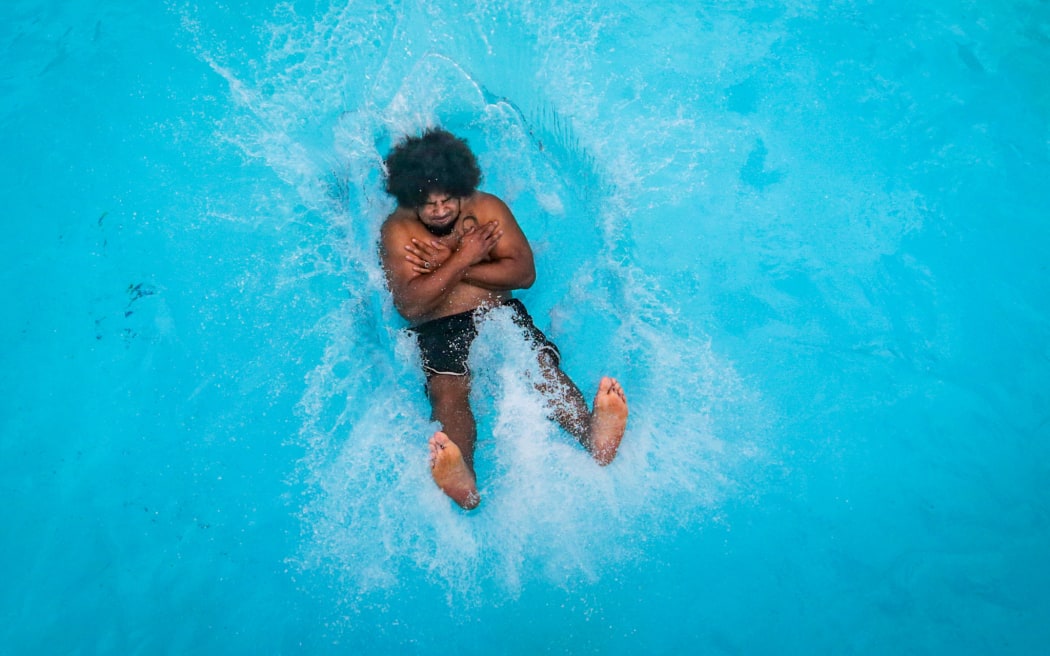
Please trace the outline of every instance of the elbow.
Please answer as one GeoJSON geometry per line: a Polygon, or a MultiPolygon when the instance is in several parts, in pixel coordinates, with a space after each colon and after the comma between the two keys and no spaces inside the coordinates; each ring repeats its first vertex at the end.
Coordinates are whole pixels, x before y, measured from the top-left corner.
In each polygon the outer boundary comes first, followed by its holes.
{"type": "Polygon", "coordinates": [[[402,303],[395,300],[394,305],[399,314],[407,321],[411,323],[414,323],[423,317],[424,313],[418,306],[402,303]]]}
{"type": "Polygon", "coordinates": [[[521,289],[527,289],[531,287],[534,283],[536,279],[536,274],[534,266],[526,272],[522,278],[521,283],[521,289]]]}

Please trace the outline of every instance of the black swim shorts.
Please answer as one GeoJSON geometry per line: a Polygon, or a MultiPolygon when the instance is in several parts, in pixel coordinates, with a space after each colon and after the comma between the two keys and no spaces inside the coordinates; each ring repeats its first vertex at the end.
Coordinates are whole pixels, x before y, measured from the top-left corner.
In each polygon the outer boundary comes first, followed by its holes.
{"type": "MultiPolygon", "coordinates": [[[[427,375],[442,374],[464,376],[469,373],[467,362],[471,345],[478,333],[476,322],[487,310],[480,309],[468,311],[431,320],[409,329],[416,334],[422,358],[424,371],[427,375]]],[[[560,353],[557,348],[535,325],[523,304],[518,299],[509,299],[503,305],[514,311],[513,321],[524,330],[527,338],[536,349],[550,353],[556,362],[560,362],[560,353]]]]}

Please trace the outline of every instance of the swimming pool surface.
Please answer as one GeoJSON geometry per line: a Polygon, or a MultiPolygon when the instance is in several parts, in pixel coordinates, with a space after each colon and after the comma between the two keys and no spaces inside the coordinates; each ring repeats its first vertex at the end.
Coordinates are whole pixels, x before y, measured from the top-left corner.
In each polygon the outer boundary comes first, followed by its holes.
{"type": "Polygon", "coordinates": [[[167,2],[131,9],[104,2],[16,0],[0,7],[0,181],[7,232],[1,241],[0,512],[0,652],[16,654],[433,654],[1040,654],[1050,642],[1050,86],[1050,6],[1045,2],[508,2],[167,2]],[[417,356],[385,289],[374,242],[392,202],[381,190],[380,159],[400,136],[437,123],[469,139],[485,172],[483,187],[507,200],[536,250],[538,282],[519,296],[564,353],[564,366],[590,396],[605,373],[623,381],[633,412],[619,459],[602,470],[549,423],[526,378],[528,356],[506,317],[487,323],[472,355],[481,432],[477,455],[484,505],[471,515],[455,509],[428,478],[425,440],[432,431],[417,356]]]}

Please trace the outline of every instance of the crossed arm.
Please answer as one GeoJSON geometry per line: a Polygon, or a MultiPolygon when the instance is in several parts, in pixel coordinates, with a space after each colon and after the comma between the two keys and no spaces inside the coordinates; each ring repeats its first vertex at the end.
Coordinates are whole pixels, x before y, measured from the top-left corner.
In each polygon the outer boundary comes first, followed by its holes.
{"type": "Polygon", "coordinates": [[[383,262],[395,305],[401,314],[410,321],[422,318],[434,312],[458,286],[465,284],[494,292],[503,292],[531,287],[535,279],[533,254],[526,238],[506,205],[496,197],[486,195],[474,210],[482,217],[478,225],[466,227],[457,243],[450,245],[436,239],[417,239],[418,232],[408,228],[412,224],[405,221],[389,221],[384,225],[381,237],[383,262]]]}

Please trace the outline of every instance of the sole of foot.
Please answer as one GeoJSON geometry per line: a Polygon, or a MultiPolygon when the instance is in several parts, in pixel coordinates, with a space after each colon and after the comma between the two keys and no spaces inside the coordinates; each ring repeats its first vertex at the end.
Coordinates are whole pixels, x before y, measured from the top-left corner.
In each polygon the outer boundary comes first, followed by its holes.
{"type": "Polygon", "coordinates": [[[600,382],[598,391],[594,399],[590,431],[591,453],[598,464],[605,466],[612,462],[616,455],[625,430],[628,416],[627,400],[623,389],[615,379],[605,376],[600,382]]]}
{"type": "Polygon", "coordinates": [[[429,440],[431,472],[435,482],[442,491],[460,506],[468,510],[475,508],[481,501],[477,490],[475,477],[464,460],[460,449],[444,432],[438,431],[429,440]]]}

